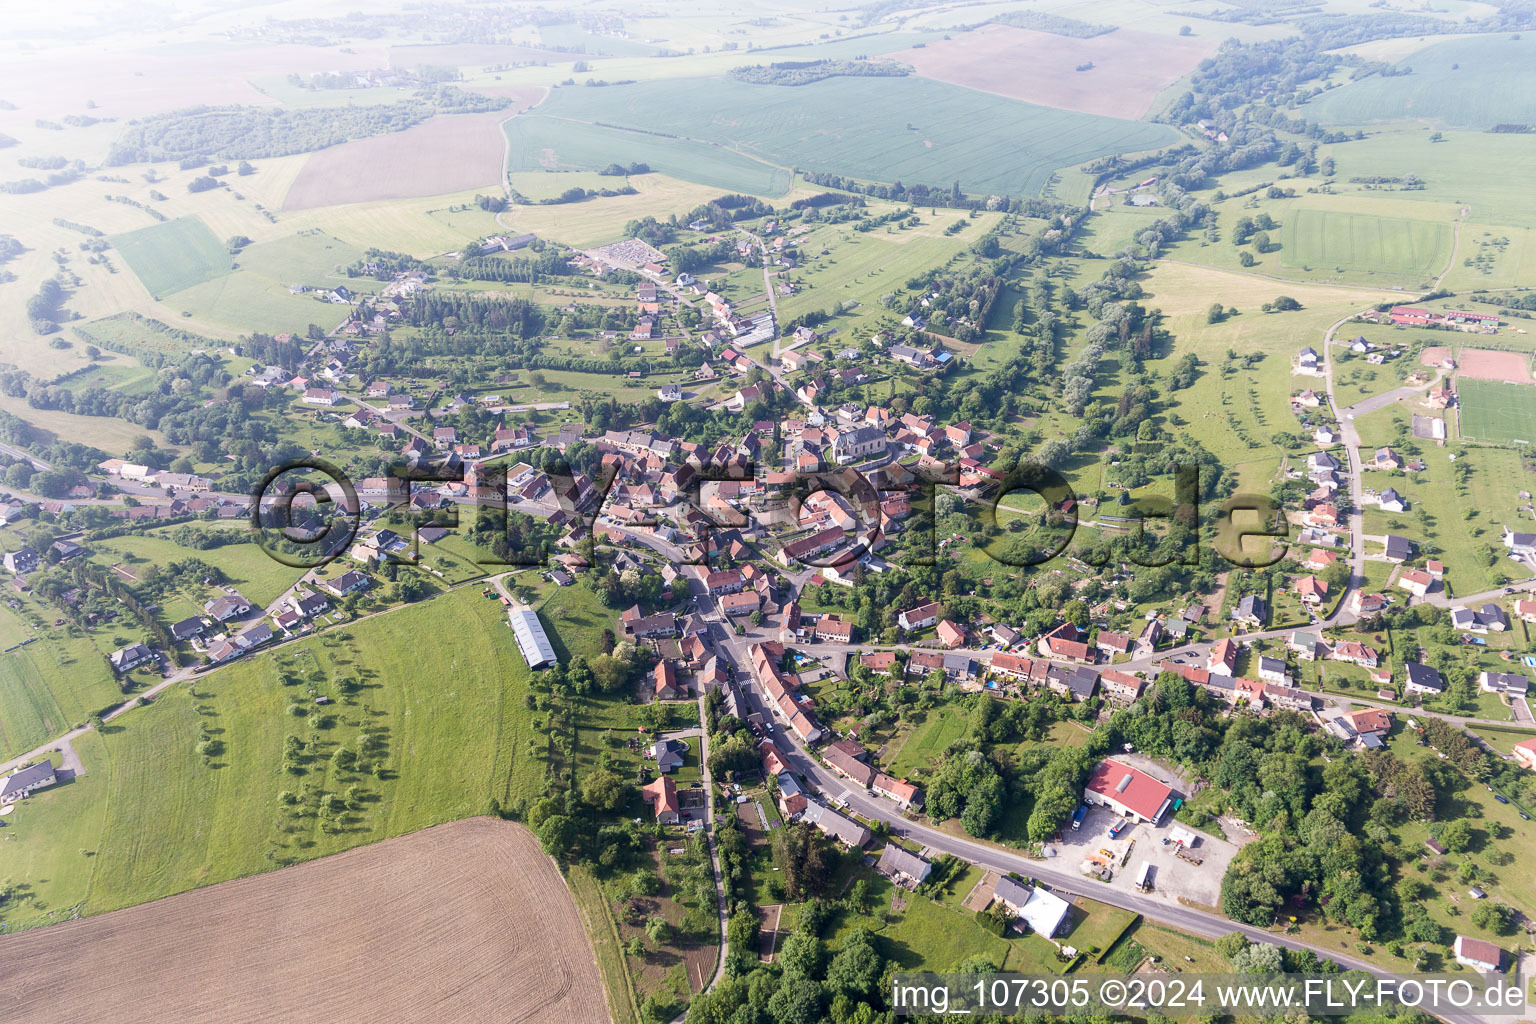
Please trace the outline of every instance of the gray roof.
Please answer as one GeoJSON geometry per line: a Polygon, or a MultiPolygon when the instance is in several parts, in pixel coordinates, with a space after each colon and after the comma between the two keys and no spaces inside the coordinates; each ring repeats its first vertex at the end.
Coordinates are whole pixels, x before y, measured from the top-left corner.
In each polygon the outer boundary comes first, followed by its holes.
{"type": "Polygon", "coordinates": [[[1413,549],[1412,542],[1406,538],[1394,535],[1386,535],[1385,540],[1385,554],[1390,557],[1405,558],[1410,557],[1413,549]]]}
{"type": "Polygon", "coordinates": [[[920,856],[909,852],[893,843],[888,843],[879,859],[878,868],[881,872],[889,876],[900,874],[908,876],[920,884],[925,880],[931,870],[931,864],[920,856]]]}
{"type": "Polygon", "coordinates": [[[1005,876],[998,879],[994,887],[994,897],[1017,909],[1023,907],[1028,900],[1031,893],[1030,887],[1005,876]]]}
{"type": "Polygon", "coordinates": [[[1085,666],[1076,666],[1065,675],[1063,682],[1074,696],[1081,699],[1091,697],[1097,685],[1099,674],[1098,670],[1085,666]]]}
{"type": "Polygon", "coordinates": [[[815,801],[808,801],[807,807],[803,814],[803,819],[812,824],[826,834],[854,847],[862,847],[870,839],[870,833],[865,827],[815,801]]]}
{"type": "Polygon", "coordinates": [[[0,781],[0,800],[31,786],[43,784],[56,773],[51,761],[44,761],[18,771],[0,781]]]}
{"type": "Polygon", "coordinates": [[[1409,661],[1405,666],[1407,677],[1409,683],[1439,691],[1444,689],[1444,681],[1439,672],[1431,666],[1409,661]]]}
{"type": "Polygon", "coordinates": [[[509,616],[519,648],[530,668],[536,670],[556,664],[558,660],[554,649],[536,612],[531,609],[512,609],[509,616]]]}

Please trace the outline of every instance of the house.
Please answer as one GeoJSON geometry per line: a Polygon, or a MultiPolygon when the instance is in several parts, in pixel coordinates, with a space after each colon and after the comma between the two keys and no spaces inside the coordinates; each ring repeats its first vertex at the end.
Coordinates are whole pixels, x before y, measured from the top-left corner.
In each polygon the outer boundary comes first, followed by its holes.
{"type": "Polygon", "coordinates": [[[656,821],[662,824],[677,824],[680,818],[680,805],[674,781],[663,775],[643,787],[641,791],[645,803],[652,805],[656,821]]]}
{"type": "Polygon", "coordinates": [[[1379,654],[1375,649],[1358,642],[1347,641],[1337,644],[1332,653],[1332,659],[1358,665],[1368,668],[1375,668],[1379,663],[1379,654]]]}
{"type": "Polygon", "coordinates": [[[204,607],[205,613],[218,622],[222,623],[248,613],[251,609],[249,602],[238,593],[233,593],[220,596],[205,603],[204,607]]]}
{"type": "Polygon", "coordinates": [[[1105,630],[1101,630],[1096,634],[1095,645],[1100,651],[1110,655],[1128,653],[1133,645],[1132,638],[1125,634],[1105,630]]]}
{"type": "Polygon", "coordinates": [[[1443,692],[1446,684],[1440,673],[1434,667],[1415,662],[1406,662],[1405,666],[1406,676],[1405,691],[1411,693],[1438,694],[1443,692]]]}
{"type": "Polygon", "coordinates": [[[833,771],[865,788],[869,787],[878,773],[871,767],[835,744],[827,747],[821,751],[823,760],[833,771]]]}
{"type": "Polygon", "coordinates": [[[1120,761],[1106,759],[1099,764],[1085,787],[1084,800],[1087,804],[1107,807],[1120,816],[1155,824],[1173,803],[1172,789],[1144,772],[1120,761]]]}
{"type": "Polygon", "coordinates": [[[1408,569],[1400,574],[1397,581],[1397,586],[1418,597],[1424,597],[1433,584],[1434,580],[1427,572],[1416,569],[1408,569]]]}
{"type": "Polygon", "coordinates": [[[902,629],[909,631],[919,630],[935,624],[943,609],[941,605],[935,602],[931,602],[899,613],[897,620],[902,629]]]}
{"type": "Polygon", "coordinates": [[[328,407],[336,406],[338,399],[338,395],[334,390],[322,388],[309,388],[304,391],[301,401],[306,404],[328,407]]]}
{"type": "Polygon", "coordinates": [[[1379,493],[1377,505],[1384,511],[1395,512],[1405,512],[1408,507],[1408,503],[1394,488],[1388,488],[1379,493]]]}
{"type": "Polygon", "coordinates": [[[1310,661],[1316,660],[1320,653],[1326,653],[1326,649],[1319,639],[1316,634],[1298,631],[1291,634],[1287,642],[1287,648],[1295,652],[1299,660],[1310,661]]]}
{"type": "Polygon", "coordinates": [[[1109,670],[1100,674],[1099,683],[1107,697],[1127,703],[1133,702],[1140,696],[1144,683],[1140,676],[1116,670],[1109,670]]]}
{"type": "Polygon", "coordinates": [[[966,632],[964,627],[950,620],[946,619],[939,623],[937,629],[937,637],[942,646],[953,650],[965,644],[966,632]]]}
{"type": "Polygon", "coordinates": [[[860,656],[859,664],[872,674],[884,677],[889,677],[893,675],[896,662],[896,653],[889,651],[864,653],[860,656]]]}
{"type": "Polygon", "coordinates": [[[894,801],[905,809],[921,803],[919,787],[904,780],[898,780],[884,773],[877,773],[871,783],[873,791],[894,801]]]}
{"type": "Polygon", "coordinates": [[[1305,567],[1314,572],[1322,571],[1332,566],[1337,560],[1338,556],[1330,551],[1314,548],[1309,553],[1304,563],[1305,567]]]}
{"type": "Polygon", "coordinates": [[[1233,620],[1242,623],[1253,626],[1262,626],[1268,619],[1268,611],[1267,602],[1261,597],[1257,595],[1247,595],[1240,599],[1238,606],[1232,616],[1233,620]]]}
{"type": "Polygon", "coordinates": [[[1385,595],[1377,593],[1368,593],[1356,590],[1350,597],[1349,604],[1350,611],[1361,617],[1368,617],[1379,613],[1389,606],[1391,602],[1385,595]]]}
{"type": "Polygon", "coordinates": [[[5,552],[3,563],[6,570],[18,575],[23,575],[34,571],[38,564],[38,557],[36,552],[26,548],[22,548],[14,551],[5,552]]]}
{"type": "Polygon", "coordinates": [[[1238,652],[1237,642],[1229,638],[1223,638],[1213,645],[1208,656],[1207,670],[1213,674],[1228,676],[1234,675],[1238,652]]]}
{"type": "Polygon", "coordinates": [[[669,700],[676,699],[684,695],[682,689],[679,685],[676,671],[671,661],[664,659],[657,663],[652,673],[655,695],[658,700],[669,700]]]}
{"type": "Polygon", "coordinates": [[[130,671],[141,665],[155,660],[156,656],[154,651],[142,643],[138,643],[117,650],[108,655],[108,659],[115,673],[120,674],[130,671]]]}
{"type": "Polygon", "coordinates": [[[741,593],[729,594],[719,597],[718,602],[721,612],[729,618],[747,616],[759,611],[761,607],[761,596],[753,590],[741,593]]]}
{"type": "Polygon", "coordinates": [[[1450,609],[1450,625],[1455,629],[1473,632],[1502,632],[1509,629],[1509,618],[1497,604],[1489,602],[1480,609],[1461,607],[1450,609]]]}
{"type": "Polygon", "coordinates": [[[206,624],[201,617],[194,616],[182,620],[172,625],[170,631],[173,638],[178,641],[184,641],[201,635],[206,628],[206,624]]]}
{"type": "Polygon", "coordinates": [[[1300,600],[1305,604],[1316,606],[1322,604],[1328,595],[1329,586],[1327,582],[1310,575],[1299,578],[1295,585],[1295,591],[1300,600]]]}
{"type": "Polygon", "coordinates": [[[1313,375],[1321,375],[1320,357],[1314,348],[1306,347],[1299,353],[1297,361],[1297,371],[1303,373],[1313,375]]]}
{"type": "Polygon", "coordinates": [[[657,396],[661,401],[670,403],[682,400],[683,396],[683,392],[681,386],[677,384],[668,384],[662,386],[657,392],[657,396]]]}
{"type": "Polygon", "coordinates": [[[1515,614],[1523,621],[1529,623],[1536,623],[1536,601],[1524,600],[1516,600],[1513,605],[1515,614]]]}
{"type": "Polygon", "coordinates": [[[902,888],[913,889],[924,882],[931,871],[931,863],[920,856],[909,852],[894,843],[888,843],[882,852],[876,866],[877,871],[902,888]]]}
{"type": "Polygon", "coordinates": [[[1536,770],[1536,738],[1521,741],[1513,747],[1513,755],[1516,761],[1524,768],[1528,770],[1536,770]]]}
{"type": "Polygon", "coordinates": [[[808,800],[801,820],[813,825],[829,837],[854,849],[859,849],[868,843],[870,836],[868,829],[818,802],[808,800]]]}
{"type": "Polygon", "coordinates": [[[1029,930],[1050,939],[1057,934],[1070,912],[1070,903],[1039,885],[1029,887],[1021,885],[1010,878],[1005,877],[999,880],[994,890],[994,896],[1003,902],[1029,930]],[[1022,902],[1016,902],[1022,897],[1022,902]]]}
{"type": "Polygon", "coordinates": [[[655,760],[658,772],[665,774],[683,766],[688,748],[687,743],[680,740],[662,739],[655,742],[651,749],[651,753],[655,760]]]}
{"type": "Polygon", "coordinates": [[[294,613],[302,619],[309,619],[324,612],[330,608],[329,600],[324,594],[295,592],[287,597],[287,602],[294,613]]]}
{"type": "Polygon", "coordinates": [[[1497,693],[1524,697],[1530,688],[1530,680],[1522,675],[1507,673],[1483,671],[1479,677],[1479,688],[1485,692],[1497,693]]]}
{"type": "Polygon", "coordinates": [[[36,764],[18,770],[0,780],[0,804],[8,805],[26,797],[36,790],[52,785],[57,781],[56,772],[51,761],[45,760],[36,764]]]}
{"type": "Polygon", "coordinates": [[[1493,942],[1457,935],[1453,945],[1454,957],[1458,963],[1484,973],[1498,972],[1502,971],[1504,951],[1493,942]]]}
{"type": "Polygon", "coordinates": [[[852,638],[853,622],[845,621],[834,615],[824,614],[818,619],[813,628],[813,635],[819,640],[833,642],[850,643],[852,638]]]}
{"type": "Polygon", "coordinates": [[[371,583],[370,577],[356,570],[350,570],[333,579],[326,581],[320,581],[319,586],[338,598],[366,589],[371,583]]]}
{"type": "Polygon", "coordinates": [[[1526,558],[1536,557],[1536,533],[1510,531],[1509,526],[1504,526],[1501,538],[1513,557],[1526,558]]]}
{"type": "Polygon", "coordinates": [[[1258,660],[1258,675],[1260,680],[1282,684],[1286,683],[1288,679],[1286,662],[1282,659],[1278,659],[1265,656],[1260,656],[1258,660]]]}
{"type": "Polygon", "coordinates": [[[1384,538],[1384,554],[1387,560],[1397,563],[1401,563],[1412,557],[1414,546],[1411,540],[1400,536],[1387,534],[1384,538]]]}
{"type": "Polygon", "coordinates": [[[873,426],[861,426],[849,431],[840,432],[833,444],[833,452],[836,462],[841,465],[845,465],[878,455],[883,456],[887,449],[888,439],[885,431],[873,426]]]}

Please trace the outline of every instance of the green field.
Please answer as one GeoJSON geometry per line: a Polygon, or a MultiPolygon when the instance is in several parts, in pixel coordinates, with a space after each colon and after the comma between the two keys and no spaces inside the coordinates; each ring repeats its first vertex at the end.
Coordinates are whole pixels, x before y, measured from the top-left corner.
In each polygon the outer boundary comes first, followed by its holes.
{"type": "Polygon", "coordinates": [[[1423,49],[1398,62],[1398,68],[1411,68],[1411,74],[1385,77],[1376,74],[1327,93],[1302,107],[1302,116],[1331,125],[1359,125],[1403,119],[1428,122],[1440,126],[1486,130],[1500,123],[1536,123],[1536,38],[1487,35],[1441,42],[1423,49]]]}
{"type": "Polygon", "coordinates": [[[1055,170],[1108,154],[1155,148],[1174,140],[1166,127],[1035,106],[915,77],[905,78],[836,78],[794,88],[759,86],[722,79],[690,79],[605,87],[557,89],[535,114],[509,121],[514,171],[563,166],[588,169],[639,159],[664,172],[690,180],[763,193],[766,171],[745,158],[755,158],[781,168],[799,167],[877,181],[921,182],[946,187],[957,179],[967,192],[1036,195],[1055,170]]]}
{"type": "Polygon", "coordinates": [[[1293,209],[1284,221],[1282,262],[1293,267],[1333,269],[1391,275],[1411,275],[1431,279],[1445,266],[1450,253],[1452,234],[1450,225],[1424,220],[1406,220],[1361,213],[1303,208],[1293,209]]]}
{"type": "MultiPolygon", "coordinates": [[[[704,185],[770,197],[782,196],[790,188],[790,171],[707,141],[664,137],[605,125],[578,123],[560,118],[529,114],[512,119],[505,126],[511,146],[509,166],[513,172],[598,170],[612,163],[644,163],[660,173],[704,185]]],[[[622,184],[623,179],[611,178],[612,185],[622,184]]]]}
{"type": "Polygon", "coordinates": [[[233,264],[227,249],[198,216],[187,216],[110,237],[112,244],[153,297],[157,299],[213,279],[228,272],[233,264]]]}
{"type": "Polygon", "coordinates": [[[1459,377],[1457,383],[1460,430],[1464,438],[1497,443],[1536,443],[1536,389],[1529,385],[1459,377]]]}
{"type": "MultiPolygon", "coordinates": [[[[30,887],[28,898],[7,903],[3,917],[8,929],[48,923],[48,912],[78,906],[85,913],[103,912],[487,811],[490,802],[544,791],[545,741],[524,703],[531,677],[514,644],[501,607],[471,587],[240,662],[163,693],[152,706],[137,709],[81,743],[87,771],[81,782],[39,794],[7,819],[7,877],[30,887]],[[339,745],[357,749],[363,728],[380,735],[383,744],[367,756],[383,773],[354,774],[334,766],[329,757],[339,745]],[[357,786],[352,808],[336,826],[303,812],[324,793],[339,794],[357,786]],[[309,743],[308,759],[299,775],[283,769],[284,743],[289,734],[309,743]],[[224,746],[209,764],[196,752],[201,724],[224,746]],[[316,694],[334,698],[326,722],[311,701],[316,694]],[[362,685],[349,697],[337,684],[345,676],[362,685]],[[279,801],[284,789],[301,796],[296,808],[279,801]],[[288,712],[290,704],[312,711],[301,718],[288,712]]],[[[593,652],[607,616],[583,587],[556,592],[542,610],[561,654],[593,652]]]]}

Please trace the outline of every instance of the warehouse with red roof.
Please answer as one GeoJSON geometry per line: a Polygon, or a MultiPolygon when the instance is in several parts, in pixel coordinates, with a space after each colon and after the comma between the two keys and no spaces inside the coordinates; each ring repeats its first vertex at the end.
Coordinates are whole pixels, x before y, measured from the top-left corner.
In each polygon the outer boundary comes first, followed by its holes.
{"type": "Polygon", "coordinates": [[[1108,807],[1118,815],[1155,824],[1171,806],[1174,798],[1172,789],[1145,772],[1119,761],[1106,759],[1097,766],[1085,789],[1084,800],[1087,804],[1108,807]]]}

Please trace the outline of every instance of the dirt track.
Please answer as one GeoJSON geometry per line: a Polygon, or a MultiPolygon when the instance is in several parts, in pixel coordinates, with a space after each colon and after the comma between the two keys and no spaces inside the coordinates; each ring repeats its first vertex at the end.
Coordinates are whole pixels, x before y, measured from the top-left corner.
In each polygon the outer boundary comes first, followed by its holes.
{"type": "Polygon", "coordinates": [[[0,939],[0,1019],[35,1024],[164,1024],[306,1024],[419,1024],[424,1021],[548,1024],[610,1020],[593,954],[564,881],[526,828],[494,819],[478,818],[436,827],[298,866],[173,896],[154,903],[0,939]]]}

